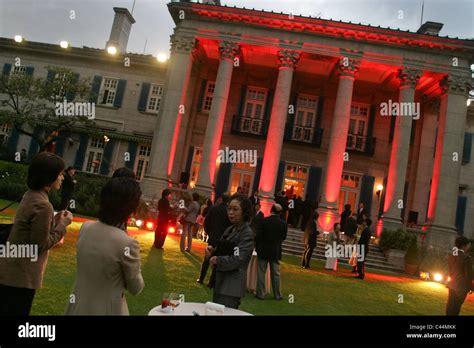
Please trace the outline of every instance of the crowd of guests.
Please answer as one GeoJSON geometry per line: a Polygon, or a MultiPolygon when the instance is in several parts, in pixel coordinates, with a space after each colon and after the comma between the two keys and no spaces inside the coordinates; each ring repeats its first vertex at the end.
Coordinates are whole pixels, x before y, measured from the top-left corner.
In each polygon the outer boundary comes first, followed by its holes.
{"type": "MultiPolygon", "coordinates": [[[[265,274],[268,266],[275,300],[282,300],[280,273],[280,263],[282,251],[282,242],[286,239],[288,228],[285,207],[277,201],[272,205],[270,215],[266,217],[262,214],[258,193],[249,196],[239,193],[230,196],[224,193],[214,204],[206,199],[204,206],[199,206],[199,196],[194,193],[188,206],[178,208],[182,215],[183,230],[180,243],[181,252],[192,251],[192,225],[201,223],[207,236],[207,246],[198,281],[203,284],[207,271],[211,268],[209,286],[213,288],[213,301],[231,308],[238,308],[245,293],[248,266],[254,250],[257,256],[257,279],[256,298],[263,300],[265,292],[265,274]]],[[[77,241],[77,270],[70,298],[65,313],[72,315],[129,315],[127,303],[124,294],[125,290],[134,295],[139,294],[145,286],[140,264],[140,248],[137,240],[127,234],[127,220],[137,210],[142,193],[132,170],[125,168],[117,169],[100,192],[98,221],[89,221],[82,224],[77,241]]],[[[28,169],[27,184],[28,188],[19,205],[7,242],[19,245],[36,245],[39,251],[38,259],[34,262],[28,258],[0,258],[0,315],[29,315],[36,291],[42,286],[49,251],[65,236],[67,227],[72,223],[72,213],[67,210],[70,200],[67,188],[61,210],[55,214],[48,197],[50,190],[59,190],[64,179],[65,164],[62,158],[51,153],[41,152],[33,158],[28,169]]],[[[328,237],[328,243],[352,243],[363,247],[364,260],[356,260],[353,271],[358,273],[359,278],[364,279],[365,259],[369,250],[371,221],[362,203],[354,214],[347,205],[328,237]]],[[[457,315],[468,293],[472,290],[472,266],[468,254],[470,243],[465,237],[459,237],[455,242],[459,252],[449,257],[449,267],[452,280],[449,285],[448,315],[457,315]]],[[[154,244],[158,248],[162,248],[166,235],[167,225],[173,218],[172,192],[165,188],[158,203],[158,221],[154,244]]],[[[313,209],[305,226],[305,247],[301,266],[308,269],[320,230],[317,212],[313,209]]],[[[335,270],[337,266],[337,257],[327,257],[326,268],[335,270]]],[[[74,184],[74,172],[68,167],[67,174],[74,184]]]]}

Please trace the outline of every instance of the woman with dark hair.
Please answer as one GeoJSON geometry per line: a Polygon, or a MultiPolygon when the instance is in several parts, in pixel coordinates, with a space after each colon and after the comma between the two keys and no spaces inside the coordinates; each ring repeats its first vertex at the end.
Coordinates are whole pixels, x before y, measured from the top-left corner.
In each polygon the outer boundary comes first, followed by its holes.
{"type": "Polygon", "coordinates": [[[310,267],[310,262],[313,252],[313,251],[317,244],[317,238],[319,234],[318,227],[318,221],[319,215],[315,210],[312,216],[308,222],[305,230],[304,237],[304,241],[305,249],[302,258],[302,268],[306,269],[310,267]]]}
{"type": "Polygon", "coordinates": [[[184,220],[183,233],[182,231],[180,242],[180,246],[181,252],[191,252],[193,233],[193,229],[197,221],[197,217],[199,213],[200,207],[199,200],[199,196],[195,191],[192,195],[192,200],[188,207],[183,210],[185,215],[184,220]],[[187,243],[185,242],[187,238],[187,243]]]}
{"type": "Polygon", "coordinates": [[[123,177],[109,179],[102,189],[100,196],[99,221],[83,223],[77,240],[77,269],[74,287],[72,292],[74,296],[67,305],[65,314],[70,315],[129,315],[128,305],[124,295],[124,288],[133,295],[139,294],[145,288],[140,266],[140,249],[138,241],[130,236],[122,229],[124,223],[137,208],[141,197],[141,191],[139,185],[134,179],[123,177]]]}
{"type": "Polygon", "coordinates": [[[136,179],[136,176],[134,172],[130,169],[126,167],[121,167],[117,169],[113,172],[112,178],[123,177],[125,177],[133,179],[136,179]]]}
{"type": "Polygon", "coordinates": [[[0,257],[0,315],[29,315],[36,289],[41,288],[48,257],[48,251],[59,242],[66,232],[66,227],[72,223],[72,214],[68,211],[59,211],[55,217],[53,208],[48,198],[48,194],[51,189],[58,190],[61,186],[65,165],[62,158],[54,154],[43,152],[34,156],[28,169],[27,185],[29,189],[23,196],[16,213],[13,226],[7,242],[10,248],[28,248],[32,255],[20,257],[0,257]]]}
{"type": "Polygon", "coordinates": [[[167,235],[170,222],[173,218],[172,209],[170,202],[172,195],[170,189],[164,189],[162,192],[162,196],[158,203],[158,220],[156,226],[155,234],[154,247],[158,249],[162,249],[167,235]]]}
{"type": "Polygon", "coordinates": [[[230,202],[227,208],[229,220],[232,224],[224,232],[215,249],[210,245],[206,250],[206,257],[213,255],[209,260],[210,265],[215,268],[215,281],[213,295],[213,302],[222,304],[228,307],[237,309],[240,305],[241,299],[245,294],[246,286],[247,270],[254,246],[252,230],[249,223],[252,215],[252,205],[247,196],[240,194],[234,194],[231,198],[230,202]]]}

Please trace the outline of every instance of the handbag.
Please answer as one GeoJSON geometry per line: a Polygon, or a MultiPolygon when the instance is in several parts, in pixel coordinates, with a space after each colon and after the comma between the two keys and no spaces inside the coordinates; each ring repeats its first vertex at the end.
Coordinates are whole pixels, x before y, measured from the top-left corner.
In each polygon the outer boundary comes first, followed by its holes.
{"type": "Polygon", "coordinates": [[[204,216],[201,214],[199,214],[196,218],[196,224],[201,225],[203,225],[204,221],[204,216]]]}

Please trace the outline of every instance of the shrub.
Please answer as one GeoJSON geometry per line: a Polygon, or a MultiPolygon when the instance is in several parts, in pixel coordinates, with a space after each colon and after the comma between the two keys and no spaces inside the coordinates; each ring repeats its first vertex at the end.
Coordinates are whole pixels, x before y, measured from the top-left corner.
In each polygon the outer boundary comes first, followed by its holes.
{"type": "Polygon", "coordinates": [[[410,246],[414,243],[416,243],[416,236],[401,229],[395,231],[384,229],[381,235],[379,244],[380,248],[385,249],[394,249],[398,250],[407,251],[410,246]]]}
{"type": "Polygon", "coordinates": [[[416,265],[420,264],[420,256],[419,247],[418,249],[416,238],[415,238],[410,245],[405,256],[405,262],[409,264],[416,265]]]}

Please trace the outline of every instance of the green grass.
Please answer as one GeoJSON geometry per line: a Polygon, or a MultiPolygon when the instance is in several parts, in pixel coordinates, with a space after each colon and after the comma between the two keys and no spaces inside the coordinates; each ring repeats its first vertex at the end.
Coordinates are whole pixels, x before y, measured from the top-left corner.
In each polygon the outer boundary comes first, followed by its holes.
{"type": "MultiPolygon", "coordinates": [[[[323,270],[323,261],[312,261],[310,270],[302,270],[299,266],[300,258],[293,256],[284,256],[281,265],[283,301],[274,301],[270,295],[263,301],[258,300],[250,294],[244,297],[240,309],[258,315],[443,315],[447,297],[447,289],[443,285],[388,273],[370,270],[364,281],[354,279],[348,268],[342,265],[336,273],[323,270]],[[398,303],[400,294],[403,296],[403,303],[398,303]]],[[[150,309],[160,304],[163,292],[176,292],[184,295],[187,302],[205,302],[212,300],[212,293],[210,289],[195,282],[198,275],[205,245],[202,241],[194,240],[192,254],[182,254],[179,249],[179,240],[172,235],[167,238],[163,252],[152,248],[153,234],[132,228],[130,234],[140,241],[141,248],[142,270],[145,282],[145,289],[139,296],[126,295],[131,315],[147,315],[150,309]]],[[[63,314],[73,284],[76,264],[76,255],[75,246],[80,223],[75,222],[69,228],[64,244],[51,250],[43,288],[37,291],[32,310],[32,315],[59,315],[63,314]]],[[[462,315],[474,315],[474,296],[470,296],[463,306],[462,315]]],[[[1,215],[1,222],[6,222],[11,217],[1,215]]]]}

